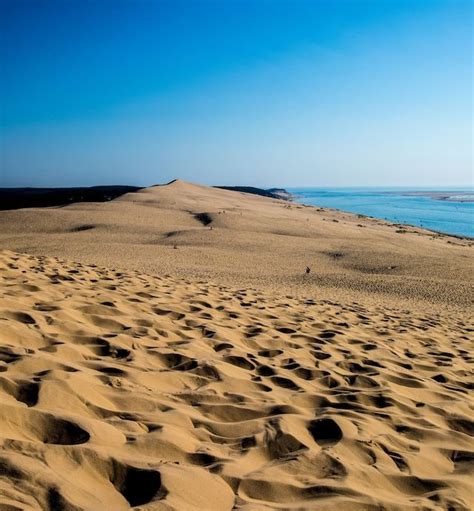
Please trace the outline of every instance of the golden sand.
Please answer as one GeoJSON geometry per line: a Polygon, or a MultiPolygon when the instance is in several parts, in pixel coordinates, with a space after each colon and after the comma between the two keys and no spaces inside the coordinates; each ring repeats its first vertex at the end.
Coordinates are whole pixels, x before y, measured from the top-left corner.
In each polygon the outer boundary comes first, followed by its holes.
{"type": "Polygon", "coordinates": [[[401,233],[391,224],[343,214],[179,182],[165,187],[156,187],[104,204],[77,204],[62,208],[0,212],[0,421],[0,510],[124,510],[134,507],[145,510],[386,509],[473,509],[474,503],[471,487],[474,455],[472,324],[469,317],[469,298],[472,291],[472,260],[470,242],[417,230],[401,233]]]}
{"type": "Polygon", "coordinates": [[[255,287],[273,292],[348,302],[359,301],[370,304],[386,304],[419,308],[427,304],[427,311],[459,306],[466,308],[472,301],[473,289],[472,241],[458,239],[411,227],[400,227],[380,220],[360,218],[356,215],[296,204],[176,181],[169,185],[152,187],[105,203],[79,203],[65,207],[0,211],[0,247],[16,251],[53,256],[110,267],[136,270],[157,275],[210,280],[235,287],[255,287]],[[305,275],[306,265],[311,267],[311,274],[305,275]]]}

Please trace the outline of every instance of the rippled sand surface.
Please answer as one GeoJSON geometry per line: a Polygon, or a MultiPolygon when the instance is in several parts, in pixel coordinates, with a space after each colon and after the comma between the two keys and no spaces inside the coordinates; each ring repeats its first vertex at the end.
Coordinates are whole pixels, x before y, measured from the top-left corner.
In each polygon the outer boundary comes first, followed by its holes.
{"type": "Polygon", "coordinates": [[[230,288],[201,281],[159,277],[4,251],[0,255],[0,389],[0,509],[124,510],[129,508],[152,509],[470,509],[473,505],[471,489],[474,448],[472,413],[472,328],[460,314],[407,314],[393,309],[272,295],[260,291],[230,288]]]}
{"type": "Polygon", "coordinates": [[[107,203],[0,212],[0,510],[219,510],[317,509],[322,510],[473,510],[474,434],[473,399],[472,242],[331,211],[179,182],[153,187],[107,203]]]}

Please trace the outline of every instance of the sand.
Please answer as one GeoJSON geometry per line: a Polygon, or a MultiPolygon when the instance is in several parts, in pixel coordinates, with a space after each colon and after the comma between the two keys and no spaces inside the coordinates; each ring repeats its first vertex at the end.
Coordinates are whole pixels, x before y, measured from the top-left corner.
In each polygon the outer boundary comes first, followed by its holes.
{"type": "Polygon", "coordinates": [[[474,501],[471,488],[474,462],[472,325],[469,304],[472,282],[471,242],[414,229],[399,234],[400,227],[351,215],[178,182],[168,186],[156,187],[103,204],[80,204],[57,208],[1,212],[0,217],[0,510],[125,510],[131,507],[144,510],[387,509],[473,509],[474,501]]]}
{"type": "Polygon", "coordinates": [[[175,180],[171,185],[151,187],[106,203],[79,203],[64,207],[0,211],[0,247],[16,251],[58,257],[110,267],[136,270],[157,275],[211,280],[228,286],[264,289],[273,292],[348,302],[359,301],[365,304],[403,306],[445,311],[447,307],[467,307],[471,303],[474,289],[472,265],[473,241],[438,235],[422,229],[396,225],[351,214],[300,205],[238,192],[210,188],[175,180]],[[311,267],[311,274],[305,275],[306,265],[311,267]]]}

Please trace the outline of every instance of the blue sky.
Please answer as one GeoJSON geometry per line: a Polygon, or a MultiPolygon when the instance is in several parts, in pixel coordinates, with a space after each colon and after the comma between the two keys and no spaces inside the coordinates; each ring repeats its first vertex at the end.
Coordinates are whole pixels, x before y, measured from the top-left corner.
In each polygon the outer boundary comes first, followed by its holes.
{"type": "Polygon", "coordinates": [[[208,184],[236,184],[262,186],[463,186],[472,184],[472,103],[473,3],[469,0],[291,0],[80,0],[0,0],[0,91],[1,97],[0,186],[65,186],[107,184],[148,185],[177,178],[208,184]]]}

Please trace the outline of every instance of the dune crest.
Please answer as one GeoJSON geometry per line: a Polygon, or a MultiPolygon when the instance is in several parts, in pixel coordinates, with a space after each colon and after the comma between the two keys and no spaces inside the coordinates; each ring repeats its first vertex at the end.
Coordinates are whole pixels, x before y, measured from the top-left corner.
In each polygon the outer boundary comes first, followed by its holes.
{"type": "Polygon", "coordinates": [[[427,313],[286,296],[206,282],[111,269],[49,257],[0,252],[0,440],[0,508],[7,509],[125,510],[134,507],[151,510],[312,509],[472,509],[472,472],[474,452],[472,409],[472,327],[461,313],[427,313]]]}

